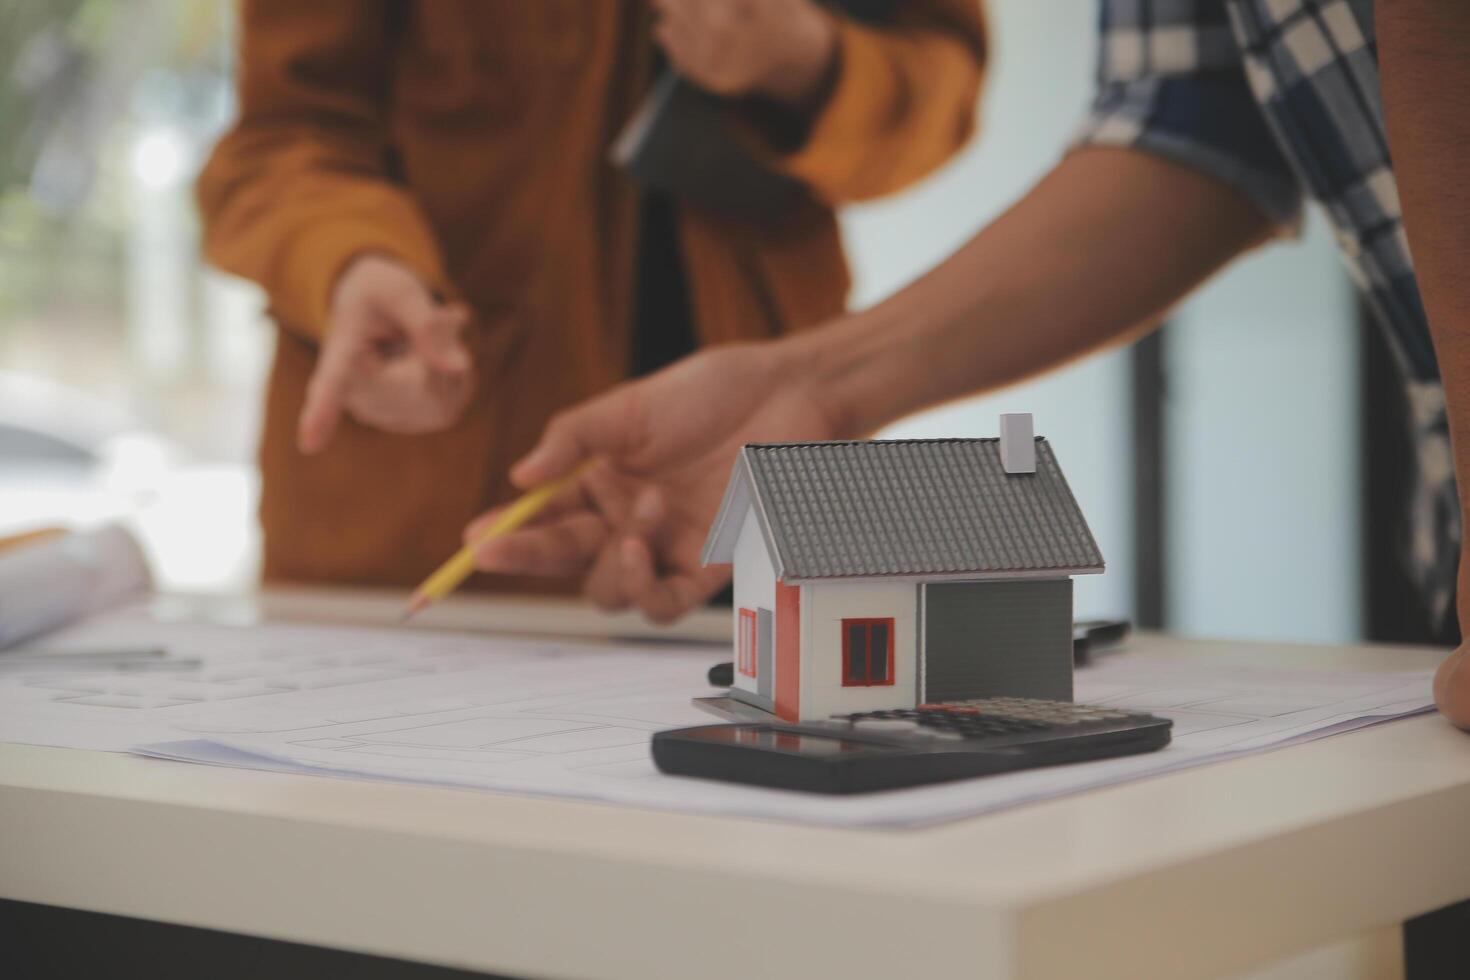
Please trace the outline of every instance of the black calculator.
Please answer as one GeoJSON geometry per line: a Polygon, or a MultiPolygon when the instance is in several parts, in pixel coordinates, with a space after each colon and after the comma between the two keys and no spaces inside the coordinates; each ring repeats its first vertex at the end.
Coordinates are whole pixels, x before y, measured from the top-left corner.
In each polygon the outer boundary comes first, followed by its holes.
{"type": "Polygon", "coordinates": [[[1105,707],[1022,698],[994,698],[921,705],[914,709],[882,710],[835,716],[828,721],[794,724],[766,721],[699,726],[656,733],[651,743],[657,768],[667,773],[827,794],[861,793],[1146,752],[1164,747],[1170,742],[1172,722],[1156,716],[1105,707]]]}

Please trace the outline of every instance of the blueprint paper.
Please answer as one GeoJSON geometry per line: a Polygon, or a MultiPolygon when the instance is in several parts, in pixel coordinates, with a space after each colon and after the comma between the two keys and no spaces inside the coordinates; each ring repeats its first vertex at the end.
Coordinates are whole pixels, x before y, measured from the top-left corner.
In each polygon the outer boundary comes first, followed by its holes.
{"type": "MultiPolygon", "coordinates": [[[[689,705],[691,695],[706,693],[704,674],[727,650],[722,646],[636,645],[508,638],[482,634],[433,631],[342,628],[307,625],[221,625],[153,621],[141,608],[91,620],[33,644],[50,652],[163,647],[171,658],[202,661],[199,669],[171,671],[45,670],[26,664],[8,667],[0,652],[0,741],[126,752],[138,743],[171,739],[263,735],[352,723],[382,726],[397,718],[448,718],[492,706],[507,708],[528,701],[631,697],[636,702],[654,700],[632,721],[645,743],[647,731],[708,720],[711,716],[689,705]]],[[[623,711],[618,702],[606,710],[623,711]]]]}
{"type": "Polygon", "coordinates": [[[238,627],[152,622],[138,612],[112,616],[69,631],[47,646],[164,645],[172,654],[203,659],[200,671],[174,674],[13,674],[0,669],[0,740],[117,750],[213,765],[435,784],[671,810],[852,826],[912,826],[944,821],[1273,748],[1431,710],[1430,671],[1331,672],[1223,663],[1200,664],[1125,652],[1111,655],[1077,674],[1077,699],[1151,711],[1175,719],[1175,744],[1158,753],[854,797],[834,798],[664,776],[653,767],[647,741],[656,730],[713,721],[689,699],[711,693],[703,678],[709,664],[728,655],[725,647],[586,643],[478,635],[277,625],[238,627]]]}
{"type": "Polygon", "coordinates": [[[49,540],[19,547],[0,555],[0,650],[118,604],[145,592],[151,585],[151,573],[138,543],[126,529],[113,523],[87,532],[64,534],[49,540]]]}

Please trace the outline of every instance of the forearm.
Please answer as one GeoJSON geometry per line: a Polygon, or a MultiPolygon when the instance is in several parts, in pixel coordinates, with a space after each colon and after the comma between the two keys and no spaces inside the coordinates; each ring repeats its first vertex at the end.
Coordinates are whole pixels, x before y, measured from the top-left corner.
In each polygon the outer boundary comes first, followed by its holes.
{"type": "Polygon", "coordinates": [[[240,118],[215,149],[196,186],[206,255],[217,266],[259,282],[269,293],[272,311],[281,323],[314,338],[326,330],[331,293],[340,274],[354,257],[370,251],[393,255],[442,292],[442,265],[432,230],[413,196],[389,178],[384,165],[388,79],[394,49],[387,17],[379,6],[348,0],[324,0],[306,5],[286,0],[251,0],[241,5],[240,118]]]}
{"type": "Polygon", "coordinates": [[[1236,191],[1199,173],[1135,150],[1085,149],[1071,154],[1025,197],[943,264],[887,301],[825,329],[786,340],[783,360],[816,386],[819,398],[842,433],[858,437],[924,407],[1014,383],[1150,328],[1164,310],[1235,255],[1270,236],[1270,221],[1236,191]]]}
{"type": "Polygon", "coordinates": [[[864,24],[848,18],[830,18],[836,26],[836,49],[819,105],[810,103],[798,126],[771,124],[765,113],[750,117],[767,123],[751,127],[748,134],[764,152],[766,164],[803,182],[815,197],[833,204],[868,199],[897,191],[933,171],[959,150],[973,132],[985,51],[985,34],[976,0],[917,0],[896,6],[894,19],[881,25],[864,24]]]}
{"type": "MultiPolygon", "coordinates": [[[[1385,119],[1417,281],[1428,318],[1444,385],[1450,432],[1462,505],[1462,526],[1470,527],[1466,505],[1470,500],[1470,6],[1462,0],[1380,0],[1376,13],[1385,119]]],[[[1443,711],[1459,726],[1470,728],[1470,667],[1450,662],[1436,678],[1436,700],[1443,711]]],[[[1470,623],[1470,554],[1462,548],[1458,606],[1461,625],[1470,623]]]]}
{"type": "Polygon", "coordinates": [[[270,155],[236,151],[236,138],[246,132],[242,127],[221,144],[200,178],[198,198],[204,226],[203,244],[206,257],[213,265],[259,283],[268,293],[273,314],[281,324],[310,338],[319,338],[326,330],[333,292],[341,274],[356,257],[372,253],[392,256],[434,289],[451,294],[432,230],[412,196],[386,179],[291,165],[270,155]]]}

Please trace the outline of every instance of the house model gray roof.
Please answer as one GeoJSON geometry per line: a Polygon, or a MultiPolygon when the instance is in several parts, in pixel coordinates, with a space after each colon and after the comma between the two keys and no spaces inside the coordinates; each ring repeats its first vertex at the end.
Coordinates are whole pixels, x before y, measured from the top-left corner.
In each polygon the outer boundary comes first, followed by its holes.
{"type": "Polygon", "coordinates": [[[1035,473],[1008,473],[1002,465],[999,439],[890,440],[746,445],[741,451],[702,556],[706,564],[733,563],[735,545],[748,509],[752,506],[779,578],[787,581],[874,576],[949,577],[1097,573],[1104,569],[1102,556],[1046,440],[1037,437],[1035,473]]]}

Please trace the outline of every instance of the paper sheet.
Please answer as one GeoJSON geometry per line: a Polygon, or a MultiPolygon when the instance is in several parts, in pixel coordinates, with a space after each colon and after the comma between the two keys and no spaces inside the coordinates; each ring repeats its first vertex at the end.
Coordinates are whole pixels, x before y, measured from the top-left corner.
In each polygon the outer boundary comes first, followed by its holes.
{"type": "Polygon", "coordinates": [[[1077,699],[1149,710],[1175,719],[1175,743],[1159,753],[857,797],[833,798],[663,776],[652,765],[647,742],[655,730],[712,721],[689,700],[708,693],[703,674],[724,647],[553,642],[475,635],[286,626],[232,627],[155,623],[134,612],[75,628],[50,645],[163,644],[174,654],[204,659],[201,671],[175,674],[8,674],[0,668],[0,740],[118,750],[219,765],[440,784],[667,809],[852,826],[908,826],[938,822],[1315,738],[1430,709],[1430,671],[1329,672],[1221,664],[1199,665],[1128,653],[1114,654],[1078,673],[1077,699]]]}
{"type": "Polygon", "coordinates": [[[151,586],[151,575],[139,544],[127,530],[116,524],[19,547],[0,556],[0,650],[136,597],[151,586]]]}

